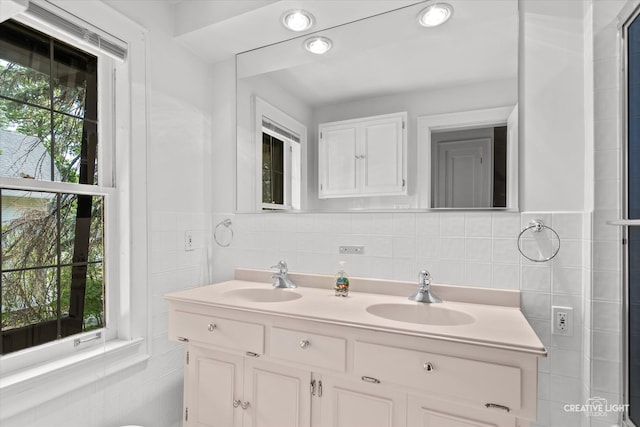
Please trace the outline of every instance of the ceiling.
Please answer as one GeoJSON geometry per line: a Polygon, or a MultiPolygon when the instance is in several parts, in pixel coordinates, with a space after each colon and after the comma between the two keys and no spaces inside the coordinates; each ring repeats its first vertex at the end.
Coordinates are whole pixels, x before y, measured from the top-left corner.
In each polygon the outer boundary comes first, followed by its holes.
{"type": "Polygon", "coordinates": [[[412,4],[417,0],[299,0],[295,1],[259,0],[172,0],[175,14],[174,37],[187,48],[208,63],[215,63],[229,58],[236,54],[279,42],[311,32],[333,27],[412,4]],[[314,15],[316,25],[310,32],[294,33],[285,29],[280,22],[281,17],[286,10],[304,8],[314,15]]]}
{"type": "Polygon", "coordinates": [[[454,15],[446,24],[435,28],[424,28],[417,24],[416,15],[426,6],[422,2],[318,33],[333,40],[334,48],[325,55],[313,55],[301,49],[305,36],[237,55],[238,78],[266,77],[307,105],[317,106],[408,92],[434,91],[453,87],[485,85],[490,82],[506,82],[502,86],[515,95],[517,87],[518,43],[518,13],[517,0],[447,0],[454,8],[454,15]]]}
{"type": "Polygon", "coordinates": [[[209,64],[232,58],[239,53],[237,67],[239,77],[264,75],[307,104],[315,106],[401,92],[431,90],[502,80],[516,82],[518,58],[518,0],[445,0],[454,7],[453,18],[438,28],[424,28],[417,24],[416,16],[428,1],[402,0],[172,0],[175,15],[174,38],[209,64]],[[314,14],[316,24],[310,32],[296,33],[286,30],[279,21],[286,10],[302,8],[314,14]],[[311,32],[329,36],[334,42],[334,47],[327,55],[313,55],[301,49],[302,42],[311,32]]]}

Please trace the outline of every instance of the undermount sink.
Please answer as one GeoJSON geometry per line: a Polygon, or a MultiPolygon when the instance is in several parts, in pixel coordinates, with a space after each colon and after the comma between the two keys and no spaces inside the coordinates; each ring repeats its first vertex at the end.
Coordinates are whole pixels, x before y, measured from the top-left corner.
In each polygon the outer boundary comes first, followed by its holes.
{"type": "Polygon", "coordinates": [[[295,300],[301,298],[302,295],[294,291],[279,288],[269,289],[246,288],[242,289],[231,290],[224,293],[226,297],[241,299],[245,301],[254,302],[281,302],[295,300]]]}
{"type": "Polygon", "coordinates": [[[385,319],[410,323],[419,324],[447,326],[453,326],[469,324],[475,321],[474,317],[464,312],[444,307],[438,304],[416,303],[407,303],[403,304],[397,303],[383,303],[369,306],[366,310],[371,314],[385,319]]]}

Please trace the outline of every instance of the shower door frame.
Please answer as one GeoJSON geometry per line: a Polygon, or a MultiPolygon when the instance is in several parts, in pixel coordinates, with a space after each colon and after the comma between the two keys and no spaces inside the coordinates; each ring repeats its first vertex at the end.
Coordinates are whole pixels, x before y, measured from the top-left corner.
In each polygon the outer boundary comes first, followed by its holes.
{"type": "MultiPolygon", "coordinates": [[[[622,395],[624,404],[630,404],[629,380],[630,346],[629,340],[630,328],[629,322],[630,318],[629,283],[629,226],[640,226],[640,220],[629,220],[629,205],[628,197],[629,185],[628,173],[629,149],[629,105],[629,59],[628,30],[633,21],[640,16],[640,5],[636,4],[632,9],[624,9],[619,16],[620,54],[622,65],[620,71],[620,106],[621,116],[620,125],[621,135],[620,139],[621,163],[621,208],[620,216],[621,220],[614,225],[620,225],[622,238],[621,243],[622,301],[622,332],[621,336],[622,342],[622,395]]],[[[622,422],[624,427],[638,427],[629,417],[629,406],[627,406],[622,415],[622,422]]]]}

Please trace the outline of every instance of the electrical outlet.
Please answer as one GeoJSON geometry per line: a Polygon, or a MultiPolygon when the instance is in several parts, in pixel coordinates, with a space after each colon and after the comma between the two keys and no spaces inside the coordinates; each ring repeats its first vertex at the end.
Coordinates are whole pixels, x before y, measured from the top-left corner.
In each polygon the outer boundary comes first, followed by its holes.
{"type": "Polygon", "coordinates": [[[573,307],[552,306],[552,326],[553,330],[552,332],[554,335],[571,336],[573,335],[573,307]]]}
{"type": "Polygon", "coordinates": [[[191,251],[195,250],[194,232],[190,231],[186,231],[185,234],[185,251],[191,251]]]}

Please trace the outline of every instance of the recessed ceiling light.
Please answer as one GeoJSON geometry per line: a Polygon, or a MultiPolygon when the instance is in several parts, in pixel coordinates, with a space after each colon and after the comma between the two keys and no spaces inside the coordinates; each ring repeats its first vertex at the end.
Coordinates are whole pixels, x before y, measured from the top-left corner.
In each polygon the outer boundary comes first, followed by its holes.
{"type": "Polygon", "coordinates": [[[309,29],[313,26],[314,22],[314,17],[309,12],[302,10],[291,10],[284,13],[281,20],[283,25],[288,29],[292,31],[298,32],[305,31],[309,29]]]}
{"type": "Polygon", "coordinates": [[[325,37],[319,36],[315,36],[317,37],[312,37],[305,40],[304,44],[304,48],[308,51],[315,54],[324,54],[332,48],[332,44],[331,40],[325,37]]]}
{"type": "Polygon", "coordinates": [[[434,27],[442,24],[452,17],[453,12],[453,8],[450,4],[444,3],[433,3],[421,11],[418,15],[418,21],[422,26],[427,27],[434,27]]]}

